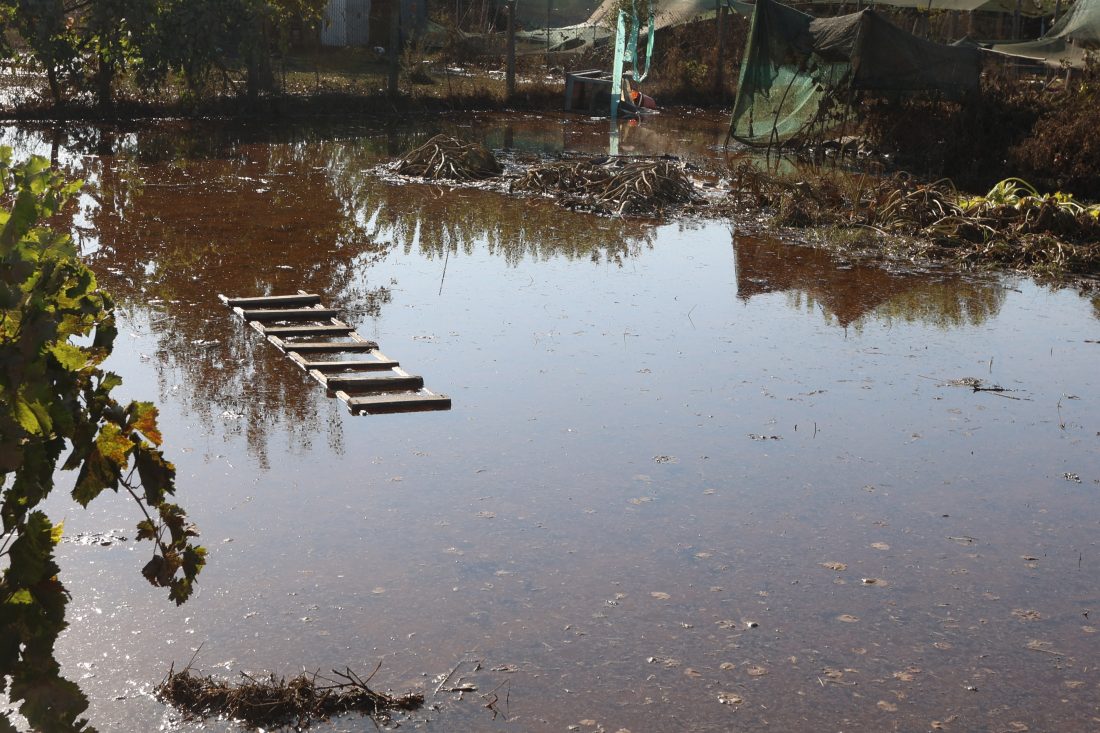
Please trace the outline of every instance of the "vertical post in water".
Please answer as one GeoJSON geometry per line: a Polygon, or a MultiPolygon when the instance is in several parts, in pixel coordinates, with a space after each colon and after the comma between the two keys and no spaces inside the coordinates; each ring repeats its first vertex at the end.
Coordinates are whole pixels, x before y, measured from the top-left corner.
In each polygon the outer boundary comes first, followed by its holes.
{"type": "Polygon", "coordinates": [[[617,118],[618,108],[622,93],[622,81],[626,41],[625,14],[622,10],[618,11],[615,51],[612,74],[612,82],[610,112],[610,116],[613,126],[617,118]]]}
{"type": "Polygon", "coordinates": [[[397,97],[399,93],[400,47],[401,42],[400,23],[400,2],[394,2],[390,25],[390,33],[388,55],[388,69],[387,92],[391,98],[397,97]]]}
{"type": "Polygon", "coordinates": [[[516,82],[515,33],[515,15],[517,0],[508,0],[506,6],[508,15],[507,22],[506,80],[506,98],[509,102],[514,98],[516,82]]]}
{"type": "Polygon", "coordinates": [[[1021,26],[1022,4],[1022,0],[1016,0],[1013,16],[1013,25],[1012,36],[1013,40],[1017,40],[1020,38],[1021,26]]]}

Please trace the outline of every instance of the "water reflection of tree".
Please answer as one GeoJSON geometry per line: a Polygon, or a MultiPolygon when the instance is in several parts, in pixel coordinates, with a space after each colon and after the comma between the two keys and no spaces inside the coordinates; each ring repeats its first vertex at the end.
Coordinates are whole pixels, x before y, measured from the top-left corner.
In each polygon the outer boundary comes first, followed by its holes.
{"type": "Polygon", "coordinates": [[[868,319],[930,323],[942,327],[980,324],[1000,310],[1005,298],[1004,290],[995,284],[970,281],[960,277],[898,274],[873,266],[839,266],[827,252],[783,243],[776,239],[738,236],[734,243],[738,297],[746,301],[755,295],[777,292],[787,293],[791,306],[799,308],[820,308],[826,318],[842,327],[860,328],[868,319]]]}
{"type": "Polygon", "coordinates": [[[73,231],[103,283],[140,326],[146,321],[154,339],[162,399],[169,390],[179,394],[191,414],[211,432],[240,433],[262,464],[266,464],[270,436],[282,431],[291,445],[305,445],[323,433],[338,451],[342,439],[337,402],[325,400],[303,375],[225,311],[216,294],[286,293],[302,288],[323,294],[326,303],[347,312],[353,323],[378,315],[390,296],[388,274],[375,280],[373,267],[396,246],[431,257],[482,247],[514,264],[527,257],[622,261],[652,240],[652,229],[564,211],[550,202],[514,199],[496,192],[387,185],[372,172],[379,163],[414,145],[417,131],[348,130],[335,135],[308,128],[271,131],[235,127],[182,125],[136,130],[81,128],[60,133],[53,140],[89,188],[73,231]]]}
{"type": "Polygon", "coordinates": [[[324,293],[329,303],[360,316],[376,316],[390,295],[386,287],[369,284],[369,264],[385,255],[387,248],[366,237],[346,215],[324,163],[323,145],[310,138],[274,145],[233,135],[193,143],[159,131],[121,135],[103,130],[78,174],[90,182],[90,193],[75,229],[104,285],[114,292],[122,307],[139,311],[152,307],[148,326],[155,340],[161,391],[176,390],[197,420],[207,428],[242,434],[261,464],[266,464],[269,438],[276,425],[291,445],[306,445],[318,435],[325,435],[337,450],[342,440],[336,403],[325,403],[321,393],[284,359],[231,317],[216,299],[217,294],[292,292],[299,288],[324,293]]]}
{"type": "Polygon", "coordinates": [[[387,238],[408,253],[415,250],[426,257],[440,257],[449,252],[469,254],[482,245],[493,255],[503,257],[509,265],[515,265],[526,259],[546,260],[555,257],[621,263],[645,246],[651,246],[654,235],[653,228],[619,220],[604,219],[565,211],[550,201],[539,199],[516,199],[498,193],[471,189],[447,192],[421,185],[395,187],[375,182],[370,200],[373,206],[371,218],[378,236],[387,238]]]}

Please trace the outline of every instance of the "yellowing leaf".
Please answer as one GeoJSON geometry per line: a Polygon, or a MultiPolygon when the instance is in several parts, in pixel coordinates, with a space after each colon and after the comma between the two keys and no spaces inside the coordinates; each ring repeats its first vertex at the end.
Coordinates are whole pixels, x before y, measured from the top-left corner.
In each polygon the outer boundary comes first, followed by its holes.
{"type": "Polygon", "coordinates": [[[155,446],[161,445],[163,439],[157,424],[158,410],[151,402],[131,402],[130,409],[133,415],[133,427],[140,432],[155,446]]]}
{"type": "Polygon", "coordinates": [[[101,430],[96,439],[96,445],[102,455],[117,466],[122,467],[128,463],[128,454],[134,444],[125,436],[121,432],[117,425],[107,424],[101,430]]]}
{"type": "Polygon", "coordinates": [[[56,545],[61,542],[64,530],[64,520],[54,525],[51,531],[51,539],[53,544],[56,545]]]}

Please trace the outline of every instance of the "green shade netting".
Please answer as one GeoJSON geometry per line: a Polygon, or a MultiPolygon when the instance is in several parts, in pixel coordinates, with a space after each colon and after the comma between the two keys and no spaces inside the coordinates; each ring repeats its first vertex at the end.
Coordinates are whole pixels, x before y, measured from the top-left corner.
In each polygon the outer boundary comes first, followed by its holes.
{"type": "Polygon", "coordinates": [[[980,51],[975,48],[946,46],[915,37],[892,24],[870,9],[835,18],[818,19],[772,0],[758,0],[740,72],[738,92],[731,121],[730,136],[751,146],[787,142],[823,120],[837,100],[837,92],[852,90],[907,93],[934,92],[949,98],[960,98],[979,89],[980,51]]]}

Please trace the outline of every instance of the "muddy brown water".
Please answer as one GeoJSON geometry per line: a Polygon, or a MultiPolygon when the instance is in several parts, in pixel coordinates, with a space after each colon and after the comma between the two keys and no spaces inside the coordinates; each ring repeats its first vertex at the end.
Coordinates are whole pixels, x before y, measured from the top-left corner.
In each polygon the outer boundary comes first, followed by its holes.
{"type": "MultiPolygon", "coordinates": [[[[75,225],[78,242],[119,303],[120,337],[110,366],[125,376],[124,395],[158,401],[170,458],[178,465],[179,497],[201,529],[211,557],[194,600],[177,609],[139,577],[147,550],[127,540],[138,517],[120,497],[104,497],[85,513],[59,495],[50,506],[74,538],[117,529],[103,541],[66,542],[60,549],[73,622],[59,646],[63,667],[92,697],[91,720],[102,730],[232,730],[228,721],[184,722],[150,695],[171,662],[219,673],[375,668],[378,688],[424,690],[429,706],[400,726],[447,731],[1072,731],[1100,729],[1099,673],[1100,301],[1023,278],[899,274],[833,262],[819,252],[740,233],[728,222],[649,224],[597,218],[487,192],[385,184],[369,169],[441,128],[525,152],[608,149],[605,123],[550,116],[446,118],[388,131],[370,122],[275,128],[169,123],[128,130],[0,128],[0,143],[51,156],[90,183],[75,225]],[[392,356],[455,401],[451,412],[354,418],[219,305],[216,295],[293,292],[317,291],[392,356]],[[452,675],[477,691],[437,692],[440,676],[452,675]],[[969,377],[1009,391],[980,393],[951,381],[969,377]]],[[[719,156],[720,117],[668,117],[625,132],[620,142],[642,152],[719,156]]],[[[372,731],[372,722],[352,716],[316,729],[372,731]]]]}

